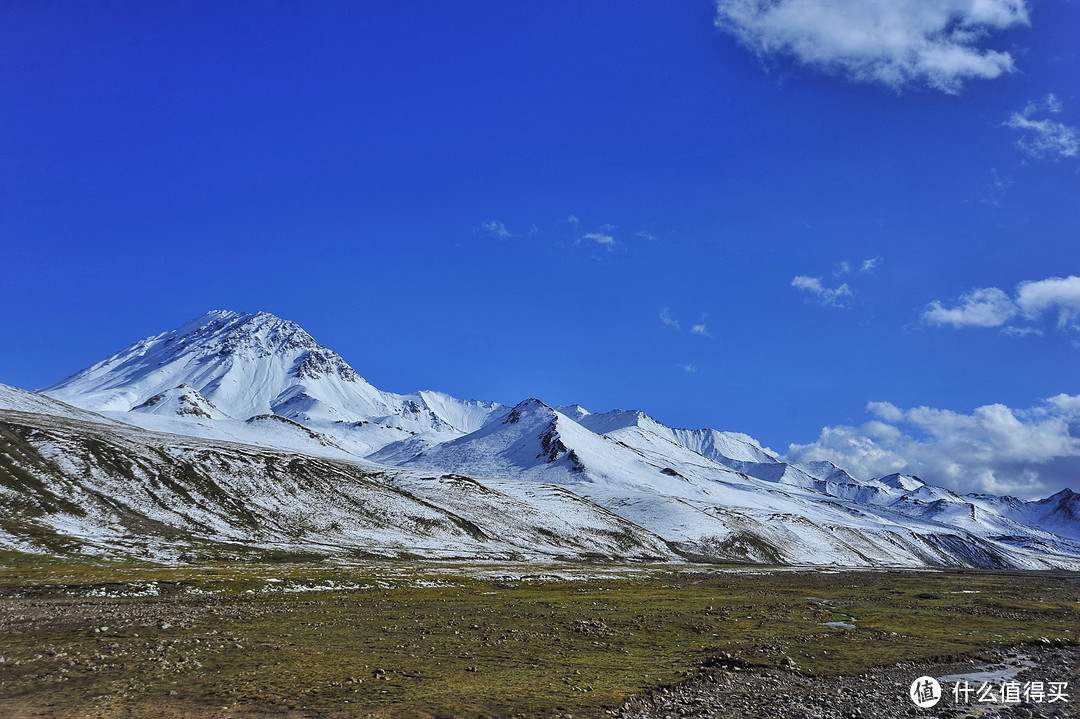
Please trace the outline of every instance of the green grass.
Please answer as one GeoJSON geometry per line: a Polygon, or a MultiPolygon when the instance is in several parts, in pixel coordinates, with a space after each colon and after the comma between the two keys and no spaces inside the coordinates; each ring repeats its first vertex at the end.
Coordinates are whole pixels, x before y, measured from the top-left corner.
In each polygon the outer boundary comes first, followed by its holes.
{"type": "Polygon", "coordinates": [[[787,656],[806,674],[850,674],[902,660],[939,658],[1046,637],[1080,641],[1080,578],[1074,575],[906,572],[728,572],[696,568],[591,566],[490,568],[399,562],[343,566],[327,563],[157,567],[126,564],[53,563],[47,566],[6,562],[0,569],[0,652],[10,660],[0,665],[0,693],[20,708],[67,716],[210,716],[227,709],[229,715],[410,716],[599,716],[631,693],[679,681],[724,651],[757,666],[776,666],[787,656]],[[286,593],[282,587],[318,586],[330,581],[357,589],[286,593]],[[154,594],[140,597],[93,597],[135,590],[154,594]],[[829,620],[855,623],[854,631],[822,626],[829,620]],[[577,579],[544,579],[554,570],[577,579]],[[41,613],[40,622],[14,619],[41,613]],[[109,630],[94,634],[93,627],[108,622],[109,630]]]}

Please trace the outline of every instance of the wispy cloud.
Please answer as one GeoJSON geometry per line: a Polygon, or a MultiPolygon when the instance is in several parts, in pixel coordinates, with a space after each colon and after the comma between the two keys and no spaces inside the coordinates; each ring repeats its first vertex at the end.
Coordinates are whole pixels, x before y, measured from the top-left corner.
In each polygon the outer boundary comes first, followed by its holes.
{"type": "Polygon", "coordinates": [[[1024,337],[1030,335],[1042,336],[1044,334],[1042,330],[1034,327],[1021,327],[1009,326],[1002,329],[1001,333],[1007,336],[1018,337],[1024,337]]]}
{"type": "Polygon", "coordinates": [[[848,301],[854,296],[848,285],[844,283],[834,288],[824,287],[821,278],[800,275],[795,277],[791,282],[791,286],[809,294],[810,298],[823,306],[835,308],[846,308],[848,301]]]}
{"type": "Polygon", "coordinates": [[[692,373],[696,373],[698,368],[694,365],[690,363],[682,364],[681,368],[684,372],[692,374],[692,373]]]}
{"type": "Polygon", "coordinates": [[[514,239],[519,240],[533,239],[544,240],[554,245],[567,246],[573,245],[587,251],[594,260],[602,261],[612,251],[631,251],[645,240],[656,241],[656,237],[646,232],[622,228],[611,222],[597,224],[583,220],[575,214],[571,214],[562,219],[540,225],[532,223],[527,231],[513,229],[500,219],[489,219],[479,223],[473,230],[474,236],[504,240],[514,239]]]}
{"type": "MultiPolygon", "coordinates": [[[[1005,291],[995,287],[975,289],[961,296],[951,308],[939,301],[931,301],[920,317],[924,323],[937,326],[966,327],[1002,327],[1015,318],[1037,323],[1047,312],[1056,313],[1056,327],[1065,330],[1080,330],[1080,276],[1071,276],[1063,278],[1055,277],[1037,281],[1026,281],[1018,284],[1014,296],[1010,297],[1005,291]]],[[[1042,333],[1037,327],[1009,326],[1003,330],[1007,335],[1018,336],[1042,333]]]]}
{"type": "Polygon", "coordinates": [[[1016,144],[1029,156],[1036,159],[1077,157],[1080,152],[1080,132],[1077,128],[1049,119],[1034,119],[1036,115],[1045,113],[1056,114],[1062,111],[1062,104],[1054,94],[1050,94],[1041,102],[1029,102],[1021,112],[1013,113],[1003,125],[1019,131],[1023,134],[1016,144]]]}
{"type": "Polygon", "coordinates": [[[1029,101],[1025,106],[1022,112],[1023,116],[1029,116],[1036,113],[1043,112],[1054,114],[1062,112],[1063,106],[1061,102],[1054,93],[1049,93],[1042,101],[1029,101]]]}
{"type": "Polygon", "coordinates": [[[604,234],[599,232],[594,232],[592,233],[587,233],[582,237],[585,239],[596,243],[600,245],[608,246],[609,248],[615,244],[614,237],[608,234],[604,234]]]}
{"type": "Polygon", "coordinates": [[[1033,158],[1076,157],[1080,149],[1080,134],[1076,128],[1049,120],[1031,120],[1015,112],[1005,124],[1008,127],[1024,132],[1025,136],[1016,143],[1027,154],[1033,158]]]}
{"type": "Polygon", "coordinates": [[[967,79],[991,79],[1015,70],[1011,54],[984,48],[981,44],[994,32],[1029,23],[1025,0],[805,0],[717,0],[716,25],[739,39],[746,46],[763,57],[786,54],[802,64],[864,82],[879,82],[897,90],[910,86],[928,86],[951,94],[958,93],[967,79]]]}
{"type": "MultiPolygon", "coordinates": [[[[606,248],[610,251],[617,244],[614,235],[617,225],[606,223],[601,225],[593,231],[584,233],[578,237],[578,242],[587,241],[606,248]]],[[[572,223],[576,228],[580,227],[580,221],[572,223]]]]}
{"type": "Polygon", "coordinates": [[[871,274],[881,262],[883,259],[879,256],[862,261],[859,272],[863,274],[871,274]]]}
{"type": "Polygon", "coordinates": [[[869,402],[867,410],[874,418],[859,426],[836,426],[824,428],[815,442],[803,445],[791,444],[786,457],[787,461],[831,461],[865,479],[897,472],[919,475],[925,480],[963,492],[979,491],[1028,497],[1044,496],[1074,483],[1080,472],[1080,395],[1059,394],[1030,409],[1017,410],[998,403],[979,407],[969,414],[925,407],[903,410],[888,402],[869,402]]]}
{"type": "MultiPolygon", "coordinates": [[[[681,331],[681,324],[678,320],[672,313],[669,307],[663,307],[659,314],[660,319],[664,326],[674,329],[676,331],[681,331]]],[[[702,315],[702,319],[698,323],[694,323],[690,325],[689,333],[708,338],[713,338],[713,334],[708,330],[706,323],[706,315],[702,315]]]]}
{"type": "Polygon", "coordinates": [[[490,220],[481,223],[476,229],[475,232],[480,235],[503,239],[514,238],[516,235],[508,230],[503,222],[494,220],[490,220]]]}
{"type": "Polygon", "coordinates": [[[854,265],[850,262],[846,260],[842,260],[836,263],[833,275],[834,278],[838,278],[855,271],[859,274],[871,274],[877,266],[881,263],[882,259],[879,255],[876,257],[864,260],[858,264],[858,268],[856,271],[854,265]]]}

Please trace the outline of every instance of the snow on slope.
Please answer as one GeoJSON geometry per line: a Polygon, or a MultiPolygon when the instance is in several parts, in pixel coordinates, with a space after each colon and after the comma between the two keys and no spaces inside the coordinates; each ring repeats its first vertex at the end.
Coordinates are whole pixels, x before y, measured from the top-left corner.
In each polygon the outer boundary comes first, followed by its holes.
{"type": "Polygon", "coordinates": [[[917,477],[896,473],[880,478],[878,481],[889,487],[902,490],[906,492],[917,491],[927,484],[917,477]]]}
{"type": "Polygon", "coordinates": [[[619,440],[614,434],[599,435],[533,398],[518,404],[501,421],[491,422],[472,434],[436,445],[403,465],[437,468],[483,476],[531,479],[576,488],[580,486],[625,491],[661,492],[667,494],[720,501],[726,488],[714,482],[714,477],[723,475],[736,482],[751,481],[665,438],[649,433],[638,432],[640,448],[619,440]],[[648,445],[654,439],[659,448],[648,445]]]}
{"type": "MultiPolygon", "coordinates": [[[[982,561],[980,566],[1044,568],[1080,563],[1060,556],[1069,549],[1059,543],[1048,562],[1023,546],[1003,545],[983,535],[994,529],[982,524],[967,529],[944,525],[929,517],[916,517],[829,496],[815,488],[781,484],[737,473],[676,443],[660,424],[630,411],[593,424],[607,432],[601,436],[533,398],[516,406],[501,422],[491,422],[479,431],[431,448],[405,463],[482,476],[510,477],[566,487],[674,543],[688,554],[721,559],[780,561],[790,564],[879,565],[961,565],[982,561]]],[[[838,474],[831,471],[832,483],[810,477],[817,485],[838,487],[838,474]]],[[[1038,538],[1053,543],[1048,534],[1038,538]]],[[[774,461],[763,466],[784,466],[774,461]]]]}
{"type": "Polygon", "coordinates": [[[786,486],[804,488],[829,497],[869,504],[887,504],[896,499],[897,494],[876,480],[859,481],[829,462],[821,462],[809,464],[791,464],[780,462],[765,463],[747,462],[726,462],[729,466],[756,478],[786,486]]]}
{"type": "MultiPolygon", "coordinates": [[[[707,458],[723,462],[732,461],[759,462],[769,463],[777,461],[776,454],[761,447],[757,441],[745,434],[705,429],[694,430],[669,428],[641,411],[614,410],[609,412],[588,414],[573,418],[583,426],[599,434],[611,434],[633,427],[667,438],[680,445],[707,458]]],[[[569,409],[582,410],[576,404],[569,409]]]]}
{"type": "Polygon", "coordinates": [[[16,411],[91,421],[108,421],[104,416],[84,410],[53,398],[0,383],[0,410],[12,410],[16,411]]]}
{"type": "Polygon", "coordinates": [[[142,340],[109,358],[46,389],[42,393],[95,410],[128,411],[154,396],[187,383],[227,414],[239,418],[268,413],[286,390],[309,383],[328,399],[349,396],[352,405],[373,414],[387,407],[379,392],[365,382],[335,353],[325,349],[294,323],[283,321],[264,312],[252,315],[228,311],[212,311],[174,330],[142,340]]]}
{"type": "MultiPolygon", "coordinates": [[[[900,477],[899,482],[915,488],[893,497],[887,504],[890,510],[915,518],[922,518],[968,530],[1005,538],[1009,541],[1025,543],[1032,534],[1044,539],[1043,533],[1071,539],[1080,539],[1080,495],[1067,489],[1041,500],[1025,501],[1013,497],[978,494],[961,495],[944,488],[934,487],[912,477],[900,477]]],[[[895,475],[878,481],[887,482],[895,475]]]]}
{"type": "MultiPolygon", "coordinates": [[[[237,420],[272,414],[303,423],[318,432],[332,437],[337,445],[360,457],[388,444],[417,435],[432,436],[439,441],[473,431],[504,409],[499,403],[456,399],[444,393],[425,391],[403,396],[378,390],[356,373],[339,355],[319,344],[298,325],[263,312],[252,314],[218,310],[210,312],[177,329],[142,340],[119,353],[42,391],[48,395],[87,409],[110,412],[115,418],[129,412],[196,419],[237,420]]],[[[212,427],[204,422],[194,433],[209,437],[234,437],[260,444],[261,435],[248,433],[243,425],[212,427]]],[[[163,429],[162,423],[138,417],[124,418],[152,429],[163,429]]]]}
{"type": "Polygon", "coordinates": [[[576,421],[581,421],[581,419],[589,415],[589,411],[577,404],[573,404],[571,405],[559,406],[554,409],[560,413],[576,421]]]}
{"type": "Polygon", "coordinates": [[[182,384],[177,387],[163,391],[149,398],[138,406],[131,408],[130,412],[140,412],[168,416],[189,417],[207,419],[232,419],[227,415],[218,409],[213,403],[192,387],[186,384],[182,384]]]}
{"type": "Polygon", "coordinates": [[[33,552],[123,555],[168,560],[247,555],[256,550],[314,551],[330,555],[457,557],[520,559],[605,557],[610,559],[665,560],[675,557],[662,539],[559,487],[537,495],[513,490],[513,482],[494,482],[489,486],[466,477],[381,468],[360,461],[338,461],[276,450],[157,433],[113,422],[92,422],[0,409],[0,539],[0,547],[33,552]]]}
{"type": "Polygon", "coordinates": [[[1029,525],[1039,527],[1063,536],[1080,540],[1080,494],[1067,488],[1042,500],[1027,503],[1022,511],[1017,511],[1014,516],[1017,520],[1029,525]]]}
{"type": "Polygon", "coordinates": [[[741,433],[704,429],[692,430],[680,429],[671,430],[676,441],[683,446],[711,459],[762,463],[769,464],[777,461],[777,455],[770,450],[762,447],[757,440],[741,433]]]}
{"type": "Polygon", "coordinates": [[[435,468],[488,477],[502,477],[561,485],[675,543],[685,553],[713,558],[811,564],[966,565],[1038,568],[1080,565],[1064,556],[1080,550],[1042,532],[1026,531],[1025,538],[1045,545],[1035,551],[1030,544],[997,542],[994,537],[1017,526],[1001,519],[969,523],[943,518],[870,505],[842,495],[860,489],[875,496],[893,492],[888,500],[902,500],[904,491],[882,483],[862,484],[831,465],[814,467],[829,479],[821,479],[774,460],[759,467],[800,474],[806,481],[798,483],[750,477],[692,451],[673,440],[671,431],[641,413],[632,412],[583,415],[583,421],[606,432],[598,434],[534,399],[518,404],[501,422],[492,422],[472,434],[430,448],[404,465],[435,468]]]}
{"type": "MultiPolygon", "coordinates": [[[[511,409],[493,402],[464,401],[431,390],[402,395],[380,391],[361,378],[340,356],[322,346],[298,326],[269,314],[214,311],[170,332],[148,338],[46,390],[52,396],[154,431],[281,449],[319,457],[373,462],[488,477],[481,482],[509,481],[506,492],[515,496],[544,489],[549,499],[569,490],[679,545],[684,552],[715,558],[822,564],[965,564],[1038,568],[1071,565],[1080,554],[1080,515],[1077,496],[1069,491],[1036,503],[984,495],[963,496],[902,474],[862,482],[829,462],[789,464],[748,436],[739,433],[668,428],[643,412],[618,410],[594,414],[575,404],[554,409],[530,399],[511,409]]],[[[53,407],[61,417],[80,411],[53,407]]],[[[14,402],[39,402],[20,395],[14,402]]]]}

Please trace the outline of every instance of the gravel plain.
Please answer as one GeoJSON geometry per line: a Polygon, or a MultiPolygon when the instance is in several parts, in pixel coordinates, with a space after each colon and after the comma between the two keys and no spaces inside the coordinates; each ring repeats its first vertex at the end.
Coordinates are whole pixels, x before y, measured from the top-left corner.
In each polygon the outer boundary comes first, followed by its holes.
{"type": "MultiPolygon", "coordinates": [[[[893,719],[897,717],[936,717],[940,719],[991,717],[1053,718],[1080,717],[1080,648],[1047,641],[1005,649],[995,649],[947,663],[901,663],[852,677],[806,677],[792,667],[785,669],[751,667],[735,658],[721,659],[719,664],[676,686],[629,698],[616,714],[621,719],[680,719],[684,718],[797,719],[893,719]],[[953,694],[954,681],[942,681],[943,697],[934,708],[918,709],[907,694],[912,682],[921,676],[942,677],[988,671],[1006,675],[1022,685],[1028,682],[1043,682],[1044,691],[1053,682],[1065,682],[1067,700],[1022,701],[1005,704],[1000,701],[1000,682],[995,683],[997,702],[955,701],[953,694]]],[[[982,683],[973,679],[968,685],[977,688],[982,683]]]]}

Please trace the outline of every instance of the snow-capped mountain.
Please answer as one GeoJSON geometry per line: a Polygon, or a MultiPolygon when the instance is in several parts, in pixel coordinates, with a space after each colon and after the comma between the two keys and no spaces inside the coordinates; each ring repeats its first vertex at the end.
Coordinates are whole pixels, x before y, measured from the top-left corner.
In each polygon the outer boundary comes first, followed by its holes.
{"type": "Polygon", "coordinates": [[[20,472],[0,491],[20,495],[9,507],[38,506],[32,516],[8,517],[8,526],[35,527],[51,537],[93,536],[94,547],[127,546],[123,526],[157,527],[186,541],[236,542],[262,546],[391,547],[425,556],[513,554],[582,556],[594,550],[601,555],[823,565],[952,566],[1080,569],[1080,496],[1068,490],[1038,502],[984,495],[961,495],[905,474],[861,481],[830,462],[789,464],[747,435],[710,429],[672,429],[641,411],[590,412],[577,404],[553,408],[534,398],[509,407],[427,391],[403,395],[380,391],[297,325],[268,314],[213,311],[175,330],[148,338],[36,395],[0,385],[0,430],[11,440],[0,448],[0,468],[17,465],[20,472]],[[90,522],[70,513],[78,497],[111,497],[90,522]],[[288,534],[314,508],[334,522],[303,524],[305,532],[288,534]],[[398,517],[400,533],[382,519],[398,517]],[[266,527],[250,519],[269,516],[266,527]]]}
{"type": "Polygon", "coordinates": [[[401,464],[486,477],[507,477],[562,486],[664,538],[688,555],[716,559],[743,559],[800,564],[976,565],[1042,567],[1074,563],[1069,556],[1080,550],[1080,545],[986,511],[973,522],[937,512],[954,493],[938,488],[933,498],[941,503],[926,511],[925,484],[914,478],[889,477],[884,481],[859,482],[832,464],[818,463],[801,468],[782,463],[755,443],[736,436],[733,454],[759,453],[766,461],[756,463],[733,459],[713,450],[710,458],[679,443],[691,433],[670,429],[639,411],[584,415],[577,421],[533,398],[514,407],[505,417],[463,437],[432,447],[401,464]],[[761,470],[761,478],[733,469],[730,465],[761,470]]]}
{"type": "Polygon", "coordinates": [[[583,426],[597,433],[618,437],[632,436],[644,432],[668,439],[683,447],[703,456],[724,463],[739,462],[772,463],[778,461],[775,453],[765,449],[754,439],[744,434],[706,429],[693,430],[668,428],[642,411],[613,410],[605,413],[587,413],[576,420],[583,426]]]}
{"type": "Polygon", "coordinates": [[[252,417],[278,416],[298,422],[334,439],[335,445],[357,456],[367,455],[389,444],[420,435],[440,441],[473,431],[504,409],[499,403],[460,400],[438,392],[423,391],[404,396],[375,389],[337,354],[321,345],[298,325],[263,312],[253,314],[214,310],[172,331],[141,340],[117,354],[41,391],[50,397],[152,429],[194,433],[202,436],[265,444],[261,434],[244,425],[252,417]],[[176,420],[238,420],[233,423],[170,422],[176,420]]]}
{"type": "MultiPolygon", "coordinates": [[[[355,557],[459,557],[520,560],[601,558],[666,561],[677,557],[664,540],[571,493],[551,487],[525,492],[508,482],[479,483],[467,477],[378,467],[364,462],[317,457],[252,446],[150,431],[75,408],[47,397],[0,385],[0,550],[55,554],[114,555],[177,561],[290,554],[355,557]]],[[[288,425],[292,419],[265,420],[288,425]]]]}

